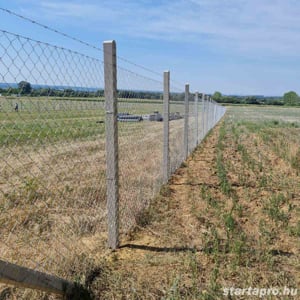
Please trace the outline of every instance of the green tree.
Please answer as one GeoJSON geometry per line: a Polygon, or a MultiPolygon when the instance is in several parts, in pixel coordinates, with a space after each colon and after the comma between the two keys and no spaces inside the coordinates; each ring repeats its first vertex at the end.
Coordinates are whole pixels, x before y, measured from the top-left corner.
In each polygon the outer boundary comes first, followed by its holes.
{"type": "Polygon", "coordinates": [[[22,81],[18,83],[19,93],[22,94],[30,94],[32,90],[32,88],[30,83],[25,81],[22,81]]]}
{"type": "Polygon", "coordinates": [[[257,99],[257,98],[253,96],[250,96],[245,98],[245,103],[248,104],[260,104],[257,99]]]}
{"type": "Polygon", "coordinates": [[[285,93],[283,97],[284,105],[286,105],[290,106],[300,104],[299,97],[296,92],[292,91],[285,93]]]}
{"type": "Polygon", "coordinates": [[[217,91],[213,94],[212,98],[214,98],[212,99],[218,102],[220,102],[222,99],[222,94],[218,91],[217,91]]]}

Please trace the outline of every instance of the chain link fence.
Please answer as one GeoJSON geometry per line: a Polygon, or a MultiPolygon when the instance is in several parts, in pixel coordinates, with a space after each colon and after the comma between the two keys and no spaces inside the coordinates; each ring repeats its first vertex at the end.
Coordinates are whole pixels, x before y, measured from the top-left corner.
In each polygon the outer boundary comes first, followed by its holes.
{"type": "Polygon", "coordinates": [[[169,144],[170,150],[170,174],[174,173],[176,169],[180,166],[184,159],[184,150],[183,146],[184,140],[184,114],[185,110],[184,99],[185,98],[184,89],[180,90],[171,84],[170,89],[171,89],[170,98],[170,118],[171,120],[169,124],[170,130],[169,144]]]}
{"type": "Polygon", "coordinates": [[[103,63],[100,59],[87,56],[70,50],[47,44],[0,30],[0,80],[1,84],[0,111],[0,224],[1,238],[0,259],[36,270],[74,280],[74,273],[80,273],[88,264],[89,257],[95,249],[106,248],[106,212],[105,145],[103,77],[103,63]]]}
{"type": "MultiPolygon", "coordinates": [[[[105,111],[104,78],[104,64],[100,57],[93,57],[0,30],[0,210],[0,231],[1,237],[0,260],[63,278],[71,282],[86,273],[96,257],[107,248],[107,186],[106,165],[110,163],[106,158],[107,149],[106,115],[114,112],[105,111]]],[[[118,178],[116,182],[118,186],[117,226],[122,236],[143,221],[143,213],[164,182],[163,169],[164,121],[164,81],[146,77],[119,66],[116,70],[118,87],[115,123],[118,140],[118,178]]],[[[225,109],[201,95],[187,93],[171,83],[169,103],[169,175],[173,173],[224,114],[225,109]]],[[[6,273],[4,268],[0,264],[0,274],[6,273]]]]}
{"type": "Polygon", "coordinates": [[[125,233],[135,225],[143,220],[140,220],[143,209],[149,205],[150,201],[158,191],[162,183],[162,169],[163,127],[162,116],[163,112],[162,89],[162,82],[141,76],[119,67],[117,70],[118,78],[118,85],[121,89],[118,94],[118,127],[119,149],[119,166],[120,182],[119,186],[120,198],[120,219],[121,233],[125,233]]]}

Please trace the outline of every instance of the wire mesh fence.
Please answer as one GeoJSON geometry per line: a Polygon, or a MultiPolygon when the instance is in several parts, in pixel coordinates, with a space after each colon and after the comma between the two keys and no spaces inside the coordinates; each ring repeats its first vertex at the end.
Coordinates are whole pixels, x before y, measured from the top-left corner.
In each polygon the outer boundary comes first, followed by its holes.
{"type": "Polygon", "coordinates": [[[149,205],[150,201],[158,191],[162,183],[162,157],[163,129],[162,116],[163,112],[162,91],[162,82],[143,77],[122,68],[118,68],[117,72],[118,76],[118,86],[127,90],[119,90],[118,107],[118,126],[119,148],[120,192],[120,210],[121,232],[126,232],[133,226],[142,221],[140,220],[143,209],[149,205]]]}
{"type": "Polygon", "coordinates": [[[117,226],[122,235],[143,222],[143,211],[150,203],[164,182],[163,166],[164,124],[167,117],[169,124],[169,174],[173,173],[186,158],[186,145],[190,154],[207,133],[219,120],[225,112],[224,108],[198,94],[188,94],[171,83],[169,105],[170,109],[169,116],[164,115],[163,81],[146,77],[119,66],[116,70],[118,87],[117,96],[117,112],[105,110],[104,79],[104,64],[99,57],[93,57],[0,30],[0,200],[0,232],[1,236],[0,259],[11,263],[57,276],[73,281],[91,265],[91,260],[107,247],[107,186],[106,165],[110,166],[106,154],[109,150],[106,144],[108,136],[106,125],[107,115],[114,114],[119,149],[117,155],[119,169],[118,178],[119,201],[117,226]]]}
{"type": "Polygon", "coordinates": [[[106,214],[105,153],[104,126],[103,65],[102,61],[70,50],[46,44],[0,30],[0,79],[1,83],[0,112],[0,225],[1,237],[0,258],[19,265],[69,279],[73,279],[71,269],[78,273],[86,265],[88,257],[82,256],[96,247],[105,248],[106,214]]]}
{"type": "Polygon", "coordinates": [[[189,119],[188,126],[188,152],[189,154],[194,150],[197,145],[197,138],[196,136],[197,132],[196,130],[198,122],[198,103],[196,103],[195,96],[195,94],[190,94],[189,97],[189,116],[188,121],[189,119]]]}
{"type": "Polygon", "coordinates": [[[184,99],[185,95],[183,90],[181,91],[177,88],[171,85],[170,106],[170,124],[169,122],[170,130],[170,139],[169,143],[170,151],[170,169],[171,175],[179,167],[185,158],[184,157],[184,99]]]}

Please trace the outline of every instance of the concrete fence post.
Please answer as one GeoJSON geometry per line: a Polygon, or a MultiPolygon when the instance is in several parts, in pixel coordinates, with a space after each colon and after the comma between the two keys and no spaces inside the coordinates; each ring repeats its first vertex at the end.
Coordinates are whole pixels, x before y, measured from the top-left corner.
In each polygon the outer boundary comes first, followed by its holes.
{"type": "Polygon", "coordinates": [[[212,101],[212,128],[213,128],[215,123],[214,122],[214,115],[215,103],[213,99],[212,101]]]}
{"type": "Polygon", "coordinates": [[[170,163],[169,142],[169,126],[170,104],[170,72],[165,70],[163,78],[164,82],[163,102],[164,107],[163,120],[164,124],[163,143],[163,180],[165,184],[169,179],[170,173],[170,163]]]}
{"type": "Polygon", "coordinates": [[[199,123],[198,118],[199,120],[198,113],[198,106],[199,94],[197,91],[195,94],[195,108],[194,106],[195,110],[195,146],[197,146],[199,142],[199,126],[198,121],[199,123]]]}
{"type": "Polygon", "coordinates": [[[213,116],[214,110],[214,102],[211,98],[211,130],[214,126],[214,120],[213,116]]]}
{"type": "Polygon", "coordinates": [[[202,130],[202,139],[204,139],[205,135],[205,93],[202,93],[202,113],[201,111],[202,115],[202,124],[201,128],[202,126],[201,132],[202,130]]]}
{"type": "Polygon", "coordinates": [[[205,116],[206,114],[205,123],[206,123],[205,126],[205,133],[207,136],[207,134],[209,130],[208,127],[209,129],[208,125],[209,115],[209,105],[208,96],[206,96],[205,107],[206,105],[205,116]]]}
{"type": "Polygon", "coordinates": [[[207,125],[209,124],[207,124],[208,120],[208,106],[207,95],[205,95],[204,100],[204,136],[206,136],[208,129],[207,125]]]}
{"type": "Polygon", "coordinates": [[[218,106],[217,102],[214,102],[214,117],[213,115],[214,122],[214,126],[217,122],[217,104],[218,106]]]}
{"type": "Polygon", "coordinates": [[[207,102],[208,106],[207,117],[208,115],[207,122],[207,131],[208,133],[211,128],[211,101],[210,96],[208,96],[208,100],[207,102]]]}
{"type": "Polygon", "coordinates": [[[106,41],[103,43],[104,55],[104,72],[105,86],[104,90],[105,96],[105,111],[106,119],[105,117],[106,151],[106,172],[107,194],[108,229],[108,247],[112,249],[118,248],[119,244],[119,181],[118,158],[118,135],[117,112],[117,72],[116,49],[116,45],[115,41],[106,41]]]}
{"type": "Polygon", "coordinates": [[[188,156],[189,151],[188,146],[188,142],[189,124],[189,84],[186,84],[185,87],[185,94],[184,113],[184,147],[183,151],[184,157],[184,161],[188,156]]]}

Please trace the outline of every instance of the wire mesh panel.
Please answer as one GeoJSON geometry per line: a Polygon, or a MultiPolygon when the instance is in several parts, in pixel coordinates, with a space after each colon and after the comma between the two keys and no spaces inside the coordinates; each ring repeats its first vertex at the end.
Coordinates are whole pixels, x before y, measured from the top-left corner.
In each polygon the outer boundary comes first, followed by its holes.
{"type": "Polygon", "coordinates": [[[188,132],[188,148],[189,154],[196,148],[197,144],[196,132],[197,128],[197,124],[198,120],[197,113],[198,113],[196,104],[195,99],[195,94],[190,94],[189,99],[189,116],[188,123],[189,121],[188,132]]]}
{"type": "Polygon", "coordinates": [[[209,102],[206,95],[204,95],[203,105],[202,110],[202,125],[203,139],[206,136],[209,131],[209,102]]]}
{"type": "Polygon", "coordinates": [[[103,92],[103,63],[97,58],[92,58],[76,52],[6,32],[0,31],[0,194],[0,240],[0,259],[70,279],[86,267],[89,255],[97,248],[105,246],[106,221],[105,216],[105,160],[103,92]]]}
{"type": "Polygon", "coordinates": [[[199,93],[198,96],[198,103],[197,107],[198,111],[198,145],[203,139],[203,100],[202,93],[199,93]]]}
{"type": "Polygon", "coordinates": [[[170,129],[170,139],[169,143],[170,151],[170,168],[172,173],[180,166],[184,159],[184,111],[185,113],[184,106],[184,93],[177,88],[171,85],[170,104],[170,121],[169,125],[170,129]]]}
{"type": "Polygon", "coordinates": [[[142,212],[149,204],[154,195],[158,192],[162,182],[163,128],[163,112],[162,89],[162,82],[146,78],[122,68],[118,68],[118,123],[119,145],[119,162],[120,184],[120,220],[121,232],[126,232],[134,225],[142,223],[142,212]]]}

